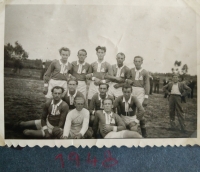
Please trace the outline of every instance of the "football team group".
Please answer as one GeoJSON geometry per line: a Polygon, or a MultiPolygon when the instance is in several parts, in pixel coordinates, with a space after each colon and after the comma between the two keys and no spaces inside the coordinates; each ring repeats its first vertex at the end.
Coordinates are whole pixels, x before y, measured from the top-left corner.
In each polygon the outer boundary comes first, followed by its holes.
{"type": "MultiPolygon", "coordinates": [[[[46,72],[44,76],[44,88],[43,92],[46,98],[41,119],[29,121],[20,121],[14,126],[21,129],[26,136],[31,138],[66,139],[80,139],[103,138],[144,138],[148,137],[145,125],[145,108],[148,104],[148,98],[150,87],[149,78],[149,74],[146,70],[142,68],[143,61],[143,57],[139,56],[134,56],[133,61],[135,67],[131,69],[124,65],[125,57],[125,53],[118,53],[116,56],[116,64],[112,65],[105,61],[106,47],[97,46],[96,49],[97,60],[89,65],[85,60],[87,56],[86,50],[82,49],[77,52],[78,61],[68,62],[70,55],[70,48],[62,47],[59,51],[61,58],[53,60],[46,72]],[[140,128],[142,132],[138,132],[140,128]]],[[[176,113],[180,124],[180,128],[182,132],[186,131],[184,120],[184,114],[181,102],[181,97],[189,94],[191,90],[184,82],[178,82],[178,74],[172,75],[172,81],[163,88],[169,97],[169,112],[171,129],[175,129],[175,115],[176,113]]]]}

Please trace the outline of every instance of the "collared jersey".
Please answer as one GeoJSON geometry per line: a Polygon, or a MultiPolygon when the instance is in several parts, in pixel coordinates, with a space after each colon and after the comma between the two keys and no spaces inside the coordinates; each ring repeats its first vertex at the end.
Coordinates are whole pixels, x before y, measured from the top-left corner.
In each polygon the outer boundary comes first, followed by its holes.
{"type": "MultiPolygon", "coordinates": [[[[89,106],[89,110],[95,110],[95,111],[99,110],[103,110],[102,103],[102,99],[100,97],[99,93],[98,93],[94,94],[94,95],[91,100],[89,106]]],[[[111,98],[113,101],[113,97],[109,95],[107,95],[106,98],[111,98]]]]}
{"type": "Polygon", "coordinates": [[[123,95],[121,96],[120,96],[115,100],[114,104],[114,108],[117,108],[117,111],[118,115],[130,116],[134,116],[136,114],[136,110],[137,108],[139,113],[144,113],[144,109],[140,102],[138,100],[135,96],[131,96],[128,102],[128,110],[126,110],[126,108],[125,99],[123,95]]]}
{"type": "MultiPolygon", "coordinates": [[[[100,130],[100,134],[101,132],[102,137],[104,137],[109,133],[104,132],[103,127],[105,126],[107,119],[106,121],[106,116],[103,111],[104,110],[100,110],[96,113],[93,125],[93,129],[94,133],[97,133],[98,127],[100,130]]],[[[119,115],[118,115],[114,113],[112,113],[112,116],[108,125],[115,126],[117,126],[117,131],[125,130],[126,129],[126,125],[125,124],[119,115]]]]}
{"type": "MultiPolygon", "coordinates": [[[[123,66],[120,72],[120,77],[125,79],[129,79],[130,77],[130,70],[127,66],[123,66]]],[[[117,76],[118,68],[117,64],[114,64],[113,66],[112,64],[113,76],[117,77],[119,76],[117,76]]]]}
{"type": "MultiPolygon", "coordinates": [[[[74,100],[73,103],[71,103],[70,98],[69,91],[67,91],[63,98],[62,97],[63,101],[65,101],[68,105],[70,110],[75,109],[74,100]]],[[[79,91],[76,90],[74,96],[73,94],[73,99],[75,99],[77,97],[83,97],[85,99],[83,94],[79,91]]],[[[85,106],[86,108],[86,105],[85,106]]]]}
{"type": "Polygon", "coordinates": [[[69,73],[71,73],[71,70],[72,66],[68,61],[65,66],[64,64],[64,68],[61,66],[63,65],[61,61],[59,60],[53,60],[49,67],[48,68],[44,76],[44,79],[45,83],[48,83],[50,79],[59,80],[67,80],[68,78],[69,73]]]}
{"type": "Polygon", "coordinates": [[[64,126],[65,121],[67,113],[68,113],[69,109],[69,108],[66,102],[62,101],[60,102],[55,106],[53,103],[53,99],[52,99],[50,100],[49,100],[44,104],[42,118],[45,123],[46,123],[46,119],[48,118],[49,123],[54,126],[58,126],[59,128],[63,128],[64,126]]]}
{"type": "Polygon", "coordinates": [[[93,77],[95,77],[99,79],[104,79],[105,74],[107,73],[112,76],[113,76],[113,73],[111,65],[107,62],[105,62],[105,61],[101,63],[101,65],[100,72],[97,71],[98,67],[98,63],[97,62],[93,62],[90,66],[90,68],[89,73],[93,73],[93,77]]]}
{"type": "Polygon", "coordinates": [[[149,77],[148,72],[144,69],[143,69],[139,72],[139,76],[137,78],[136,72],[135,70],[137,69],[133,68],[130,71],[130,78],[133,82],[133,87],[140,87],[144,88],[145,92],[145,95],[148,95],[149,93],[150,88],[149,77]]]}
{"type": "Polygon", "coordinates": [[[79,62],[78,61],[74,61],[73,63],[72,61],[72,65],[71,74],[75,77],[77,77],[75,78],[79,81],[84,81],[86,80],[86,76],[89,72],[90,65],[86,62],[85,61],[82,65],[81,73],[78,73],[79,66],[79,62]]]}

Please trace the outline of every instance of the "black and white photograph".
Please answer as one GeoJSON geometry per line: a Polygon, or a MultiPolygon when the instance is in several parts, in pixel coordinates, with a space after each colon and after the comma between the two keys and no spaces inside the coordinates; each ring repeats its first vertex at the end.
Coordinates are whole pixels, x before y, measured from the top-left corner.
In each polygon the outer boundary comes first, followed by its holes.
{"type": "Polygon", "coordinates": [[[5,9],[4,49],[4,135],[6,140],[59,140],[63,141],[69,139],[120,139],[136,140],[184,138],[197,138],[197,82],[197,27],[196,12],[187,6],[184,1],[167,3],[163,5],[121,5],[115,4],[105,5],[42,4],[6,4],[5,9]]]}

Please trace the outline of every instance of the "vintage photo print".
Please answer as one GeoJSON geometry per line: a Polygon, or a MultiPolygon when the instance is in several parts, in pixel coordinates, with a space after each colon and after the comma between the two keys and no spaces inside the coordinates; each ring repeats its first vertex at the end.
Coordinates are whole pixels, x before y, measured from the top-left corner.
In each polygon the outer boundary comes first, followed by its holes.
{"type": "Polygon", "coordinates": [[[128,1],[103,1],[99,2],[89,1],[85,2],[79,1],[60,1],[56,3],[49,1],[34,1],[30,2],[18,1],[5,1],[1,9],[1,43],[3,50],[1,55],[2,71],[2,88],[1,93],[3,98],[1,107],[0,128],[0,145],[41,146],[62,146],[67,147],[71,145],[78,146],[125,146],[143,146],[192,145],[200,143],[198,115],[199,59],[199,13],[194,1],[163,1],[159,3],[155,1],[147,2],[128,1]]]}

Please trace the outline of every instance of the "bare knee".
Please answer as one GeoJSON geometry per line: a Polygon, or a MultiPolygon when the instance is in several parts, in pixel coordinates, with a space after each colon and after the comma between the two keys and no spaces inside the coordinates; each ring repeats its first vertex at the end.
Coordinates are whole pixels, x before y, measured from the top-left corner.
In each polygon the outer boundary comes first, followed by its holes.
{"type": "Polygon", "coordinates": [[[32,132],[33,131],[27,129],[23,131],[23,134],[27,136],[31,136],[32,132]]]}

